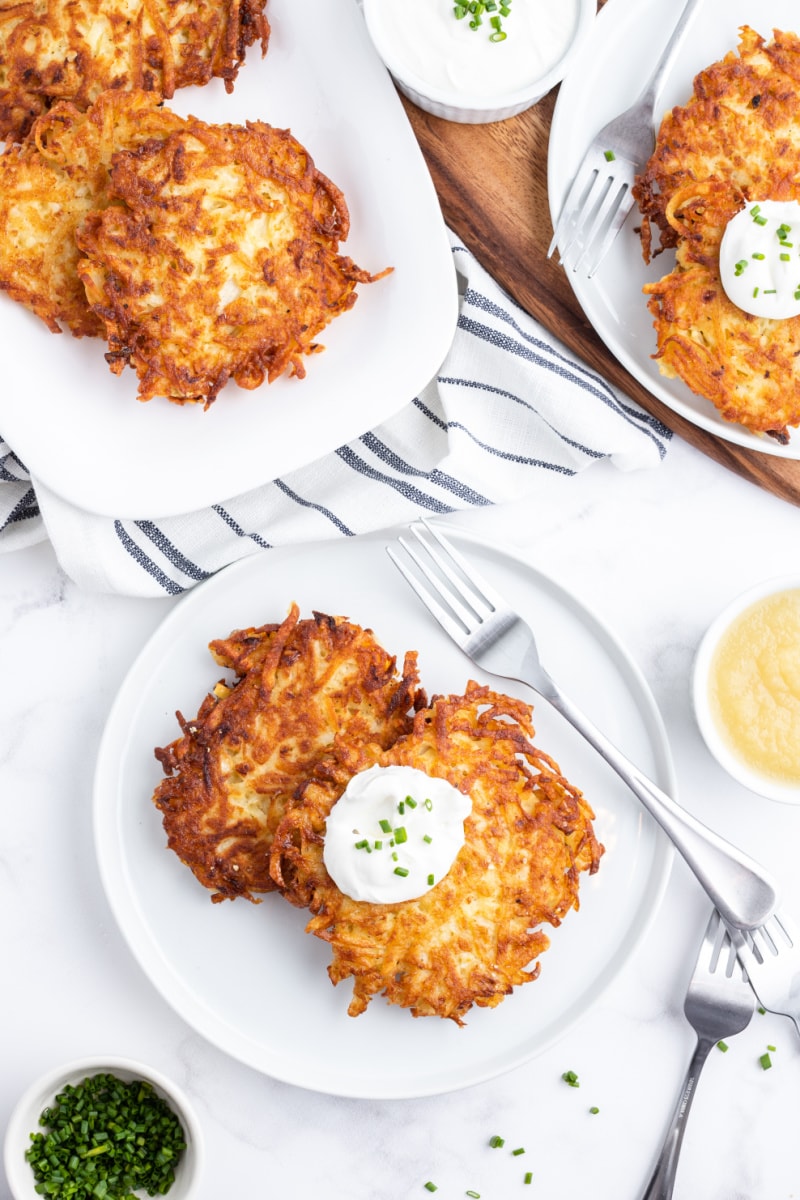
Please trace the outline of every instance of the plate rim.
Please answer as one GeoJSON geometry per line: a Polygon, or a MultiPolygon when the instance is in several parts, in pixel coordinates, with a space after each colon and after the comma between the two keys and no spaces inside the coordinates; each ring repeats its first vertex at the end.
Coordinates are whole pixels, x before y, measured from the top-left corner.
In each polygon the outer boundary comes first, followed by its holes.
{"type": "MultiPolygon", "coordinates": [[[[183,595],[142,645],[116,692],[99,744],[92,787],[92,823],[96,860],[105,897],[126,947],[154,989],[187,1025],[223,1052],[268,1077],[321,1094],[368,1100],[414,1099],[449,1093],[496,1078],[542,1055],[593,1009],[642,944],[661,907],[675,857],[674,847],[655,821],[642,808],[641,817],[650,827],[654,841],[654,868],[648,912],[633,914],[624,953],[602,967],[590,1001],[572,1015],[566,1026],[560,1026],[523,1054],[514,1053],[511,1060],[465,1073],[457,1082],[432,1077],[424,1084],[411,1088],[401,1085],[366,1086],[358,1079],[330,1081],[324,1068],[315,1079],[277,1070],[254,1060],[252,1041],[229,1023],[220,1033],[220,1021],[212,1014],[210,1022],[201,1018],[206,1006],[181,980],[191,1014],[163,981],[155,978],[147,960],[148,954],[163,958],[163,948],[152,941],[144,917],[139,915],[137,896],[127,892],[125,861],[111,861],[103,846],[118,843],[119,784],[115,786],[114,804],[108,804],[108,777],[118,781],[119,771],[109,759],[116,733],[115,723],[128,704],[128,691],[135,688],[136,676],[154,646],[181,622],[185,607],[198,603],[198,596],[251,569],[253,561],[276,552],[266,549],[228,565],[211,578],[183,595]],[[124,911],[126,904],[134,910],[134,929],[124,911]]],[[[527,556],[504,543],[497,544],[453,523],[441,524],[449,536],[490,552],[537,578],[586,618],[615,658],[615,666],[635,687],[646,736],[656,764],[654,779],[677,799],[677,780],[666,728],[653,694],[639,666],[607,624],[567,586],[532,563],[527,556]]],[[[391,530],[363,536],[357,541],[374,543],[376,551],[393,536],[391,530]]],[[[315,543],[281,549],[313,555],[315,543]]]]}

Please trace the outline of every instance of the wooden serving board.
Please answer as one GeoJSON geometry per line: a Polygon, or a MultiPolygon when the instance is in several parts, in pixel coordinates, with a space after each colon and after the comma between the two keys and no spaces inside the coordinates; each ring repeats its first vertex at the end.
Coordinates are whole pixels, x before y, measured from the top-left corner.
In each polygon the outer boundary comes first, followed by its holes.
{"type": "Polygon", "coordinates": [[[446,220],[482,264],[526,311],[564,342],[576,354],[688,442],[734,472],[791,503],[800,505],[800,463],[741,448],[697,427],[665,406],[623,368],[588,323],[560,265],[545,256],[552,236],[547,189],[548,136],[555,103],[554,91],[532,108],[508,121],[482,125],[454,124],[428,114],[402,99],[431,173],[446,220]]]}

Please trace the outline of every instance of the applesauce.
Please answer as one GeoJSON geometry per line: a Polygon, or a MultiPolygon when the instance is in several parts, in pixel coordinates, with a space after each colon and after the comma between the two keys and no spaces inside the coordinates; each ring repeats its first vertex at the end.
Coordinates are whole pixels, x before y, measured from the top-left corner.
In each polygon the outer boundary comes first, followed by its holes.
{"type": "Polygon", "coordinates": [[[800,587],[769,595],[755,602],[734,619],[720,639],[711,662],[709,678],[709,702],[713,720],[732,751],[752,769],[770,778],[793,784],[800,784],[800,587]]]}

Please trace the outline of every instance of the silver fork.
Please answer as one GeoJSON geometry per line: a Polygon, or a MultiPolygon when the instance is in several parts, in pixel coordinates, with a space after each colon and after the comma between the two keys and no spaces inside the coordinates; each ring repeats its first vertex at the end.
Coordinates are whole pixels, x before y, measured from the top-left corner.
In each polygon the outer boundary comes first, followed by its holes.
{"type": "Polygon", "coordinates": [[[389,556],[437,621],[473,662],[494,675],[524,682],[555,708],[592,745],[631,790],[672,841],[728,924],[741,929],[753,929],[764,924],[774,911],[778,899],[774,883],[762,867],[684,810],[620,752],[564,694],[541,664],[533,632],[527,624],[474,569],[440,532],[423,520],[409,527],[419,551],[401,537],[398,541],[417,570],[413,570],[387,545],[389,556]]]}
{"type": "Polygon", "coordinates": [[[697,1041],[658,1161],[642,1200],[668,1200],[672,1196],[680,1151],[688,1117],[701,1071],[713,1046],[723,1039],[739,1033],[750,1023],[755,1007],[755,995],[737,958],[736,951],[718,912],[714,909],[704,935],[684,1002],[685,1016],[697,1035],[697,1041]]]}
{"type": "Polygon", "coordinates": [[[561,263],[575,271],[586,264],[588,278],[595,273],[622,226],[634,202],[632,190],[636,175],[641,172],[655,147],[656,105],[663,81],[685,37],[691,18],[702,0],[688,0],[648,84],[632,106],[603,127],[589,145],[563,205],[548,252],[549,258],[558,246],[561,263]]]}
{"type": "Polygon", "coordinates": [[[729,928],[730,935],[760,1003],[767,1010],[790,1018],[800,1033],[800,934],[791,919],[782,911],[778,911],[759,928],[744,933],[738,928],[729,928]]]}

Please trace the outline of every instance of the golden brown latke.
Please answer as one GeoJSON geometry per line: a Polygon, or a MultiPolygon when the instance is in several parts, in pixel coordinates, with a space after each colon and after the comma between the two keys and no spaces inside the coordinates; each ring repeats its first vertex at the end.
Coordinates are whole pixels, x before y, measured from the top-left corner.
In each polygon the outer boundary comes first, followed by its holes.
{"type": "Polygon", "coordinates": [[[266,54],[270,28],[264,12],[265,0],[121,0],[0,0],[0,140],[19,141],[26,135],[34,119],[59,100],[69,100],[84,109],[108,88],[149,91],[159,98],[170,98],[178,87],[207,84],[212,77],[221,77],[230,93],[247,48],[258,41],[266,54]]]}
{"type": "Polygon", "coordinates": [[[692,391],[712,402],[724,418],[787,443],[790,427],[800,423],[800,317],[775,321],[746,314],[727,298],[719,275],[719,246],[728,220],[751,200],[800,200],[800,38],[777,30],[770,44],[746,25],[741,29],[739,49],[697,75],[690,102],[666,115],[659,130],[655,151],[633,190],[643,216],[641,236],[645,262],[651,259],[653,226],[659,231],[661,248],[676,248],[676,265],[668,275],[644,288],[656,330],[658,367],[667,377],[680,377],[692,391]]]}
{"type": "Polygon", "coordinates": [[[194,721],[177,714],[183,736],[155,754],[167,774],[152,798],[162,814],[169,845],[217,901],[274,890],[268,866],[273,833],[298,788],[305,783],[317,761],[342,739],[354,747],[366,741],[387,747],[411,727],[411,710],[426,699],[419,693],[415,653],[406,656],[402,676],[396,673],[396,660],[378,645],[372,633],[341,618],[315,613],[313,619],[301,620],[294,604],[283,623],[238,631],[208,647],[217,663],[235,672],[236,680],[230,685],[221,683],[204,700],[194,721]]]}
{"type": "Polygon", "coordinates": [[[107,360],[116,374],[128,363],[139,374],[139,397],[145,401],[159,394],[179,403],[201,401],[208,406],[228,380],[252,389],[285,373],[304,376],[303,357],[321,349],[314,339],[335,316],[354,305],[356,285],[375,278],[336,251],[349,232],[349,214],[341,191],[316,169],[308,152],[288,132],[259,123],[211,126],[191,117],[181,131],[114,158],[110,191],[120,203],[87,217],[76,239],[86,257],[78,268],[89,302],[105,324],[109,348],[107,360]]]}
{"type": "Polygon", "coordinates": [[[287,899],[313,913],[307,929],[332,945],[333,958],[328,972],[334,985],[351,976],[355,984],[349,1014],[360,1015],[375,995],[383,993],[389,1003],[409,1008],[414,1016],[439,1015],[460,1024],[471,1006],[494,1007],[516,986],[536,979],[540,969],[536,959],[550,944],[541,924],[557,926],[570,910],[578,907],[579,873],[596,871],[603,851],[592,830],[593,813],[579,791],[562,776],[557,765],[534,745],[531,706],[471,682],[464,696],[437,697],[415,717],[413,730],[388,749],[341,739],[278,826],[273,840],[272,873],[287,899]],[[472,797],[472,812],[465,822],[465,842],[446,877],[419,899],[389,904],[358,902],[341,893],[324,868],[323,853],[326,818],[354,774],[375,765],[408,765],[443,778],[472,797]]]}
{"type": "Polygon", "coordinates": [[[39,316],[53,333],[59,333],[63,324],[76,336],[101,336],[104,331],[102,322],[90,308],[76,268],[79,256],[74,232],[89,211],[102,209],[108,202],[108,181],[112,155],[123,146],[133,147],[184,125],[182,119],[158,105],[157,99],[146,92],[108,91],[85,113],[66,101],[57,104],[35,122],[28,139],[22,145],[10,147],[0,157],[0,287],[39,316]]]}

